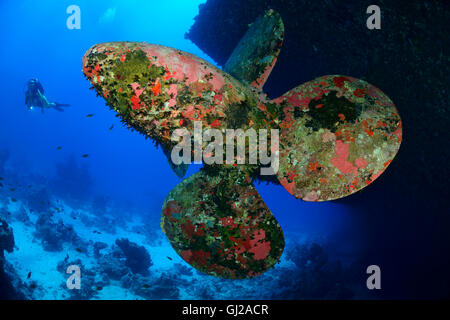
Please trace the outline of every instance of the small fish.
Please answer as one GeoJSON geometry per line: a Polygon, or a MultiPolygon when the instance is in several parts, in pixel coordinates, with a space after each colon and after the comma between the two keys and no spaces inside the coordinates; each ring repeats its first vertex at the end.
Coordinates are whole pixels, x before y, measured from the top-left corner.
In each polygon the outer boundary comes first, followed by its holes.
{"type": "Polygon", "coordinates": [[[81,250],[83,249],[78,248],[75,249],[75,250],[80,253],[84,252],[81,250]]]}
{"type": "Polygon", "coordinates": [[[15,198],[11,198],[12,203],[13,202],[17,202],[17,201],[15,198]]]}
{"type": "Polygon", "coordinates": [[[81,157],[85,158],[89,157],[89,154],[85,154],[81,155],[81,157]]]}
{"type": "Polygon", "coordinates": [[[62,149],[62,146],[58,146],[56,149],[57,151],[58,149],[58,151],[62,149]]]}
{"type": "Polygon", "coordinates": [[[3,185],[4,184],[0,183],[0,187],[3,187],[3,185]]]}
{"type": "Polygon", "coordinates": [[[38,286],[34,283],[30,284],[30,286],[31,289],[36,289],[37,287],[38,286]]]}
{"type": "Polygon", "coordinates": [[[32,272],[30,271],[27,276],[27,279],[30,279],[32,272]]]}
{"type": "Polygon", "coordinates": [[[93,117],[95,115],[93,114],[87,114],[86,117],[87,118],[93,117]]]}
{"type": "Polygon", "coordinates": [[[167,257],[171,262],[173,259],[171,257],[167,256],[167,257]]]}
{"type": "Polygon", "coordinates": [[[113,131],[112,130],[114,127],[114,125],[112,125],[109,127],[109,131],[113,131]]]}
{"type": "Polygon", "coordinates": [[[104,288],[102,286],[98,286],[95,288],[99,291],[100,291],[104,288]]]}
{"type": "Polygon", "coordinates": [[[13,192],[17,189],[14,188],[10,188],[10,191],[13,192]]]}
{"type": "Polygon", "coordinates": [[[146,289],[150,288],[150,285],[146,284],[145,284],[141,286],[143,287],[142,288],[146,289]]]}
{"type": "Polygon", "coordinates": [[[0,181],[4,180],[4,178],[2,177],[0,177],[0,181]]]}

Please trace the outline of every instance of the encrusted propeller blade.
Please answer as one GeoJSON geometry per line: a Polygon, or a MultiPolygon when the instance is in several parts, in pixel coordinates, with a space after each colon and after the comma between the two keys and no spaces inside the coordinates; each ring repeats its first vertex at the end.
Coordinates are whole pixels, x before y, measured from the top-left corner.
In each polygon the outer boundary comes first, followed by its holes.
{"type": "Polygon", "coordinates": [[[282,185],[294,196],[309,201],[327,201],[347,196],[363,188],[380,176],[393,159],[400,147],[402,136],[401,119],[393,103],[383,92],[367,82],[350,77],[334,75],[335,76],[324,76],[308,82],[293,89],[274,101],[280,104],[284,114],[281,125],[280,142],[280,167],[277,175],[282,185]]]}
{"type": "Polygon", "coordinates": [[[275,11],[270,9],[253,23],[238,44],[224,66],[224,70],[239,80],[255,87],[261,89],[266,81],[275,64],[283,42],[284,34],[284,26],[280,15],[275,11]]]}
{"type": "Polygon", "coordinates": [[[279,259],[284,249],[284,237],[280,226],[246,175],[236,168],[220,168],[210,167],[195,174],[179,183],[168,195],[163,205],[161,226],[174,249],[184,260],[197,269],[203,272],[217,277],[237,279],[253,277],[259,275],[274,266],[279,259]]]}

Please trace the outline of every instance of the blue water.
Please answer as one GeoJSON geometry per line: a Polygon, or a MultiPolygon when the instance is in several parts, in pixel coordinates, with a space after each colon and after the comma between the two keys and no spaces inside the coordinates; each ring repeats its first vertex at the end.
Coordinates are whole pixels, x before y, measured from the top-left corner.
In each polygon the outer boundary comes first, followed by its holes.
{"type": "MultiPolygon", "coordinates": [[[[163,153],[142,136],[123,127],[113,111],[109,110],[102,98],[96,96],[81,71],[81,60],[86,50],[96,43],[110,41],[143,41],[174,47],[194,54],[213,63],[211,59],[188,40],[184,39],[184,34],[194,22],[193,18],[198,14],[198,7],[204,0],[139,1],[135,0],[102,2],[98,1],[0,1],[0,23],[1,43],[0,58],[2,69],[0,100],[0,150],[8,150],[10,156],[6,164],[7,170],[21,177],[22,183],[33,182],[31,176],[39,176],[40,180],[51,181],[57,173],[57,165],[73,158],[76,165],[87,169],[93,184],[80,201],[88,203],[96,196],[106,196],[115,201],[118,213],[128,207],[159,218],[161,206],[167,193],[181,181],[171,170],[163,153]],[[33,110],[29,111],[24,104],[24,91],[27,80],[34,77],[39,78],[45,89],[45,93],[49,100],[72,105],[65,112],[33,110]],[[66,26],[66,7],[76,3],[81,9],[81,30],[69,30],[66,26]],[[81,158],[82,154],[89,154],[88,158],[81,158]],[[95,114],[87,119],[86,114],[95,114]]],[[[321,238],[325,242],[354,251],[363,236],[357,232],[356,214],[344,205],[332,202],[324,203],[308,203],[297,200],[279,186],[260,184],[257,188],[287,234],[291,232],[313,238],[321,238]]],[[[49,191],[64,197],[64,193],[72,192],[74,182],[81,189],[85,188],[85,181],[72,177],[66,189],[63,183],[55,186],[49,182],[49,191]]],[[[191,166],[188,175],[196,171],[198,167],[191,166]]],[[[157,224],[154,231],[160,233],[157,224]]],[[[176,254],[168,249],[168,254],[176,254]]]]}

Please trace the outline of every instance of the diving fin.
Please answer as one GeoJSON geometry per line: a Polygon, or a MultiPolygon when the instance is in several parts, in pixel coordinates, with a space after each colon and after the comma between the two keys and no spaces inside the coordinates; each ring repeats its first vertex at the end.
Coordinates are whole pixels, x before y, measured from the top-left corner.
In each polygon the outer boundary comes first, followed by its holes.
{"type": "Polygon", "coordinates": [[[223,69],[237,79],[256,88],[261,89],[266,81],[275,64],[283,42],[284,34],[284,26],[280,15],[275,11],[271,9],[258,18],[249,28],[247,32],[242,38],[227,61],[223,69]]]}
{"type": "Polygon", "coordinates": [[[67,107],[71,105],[67,104],[63,104],[56,102],[54,102],[52,108],[60,112],[63,112],[64,110],[64,109],[60,107],[67,107]]]}
{"type": "Polygon", "coordinates": [[[281,227],[251,182],[248,176],[235,167],[206,167],[178,184],[166,197],[162,210],[161,227],[175,251],[189,264],[200,271],[220,278],[239,279],[254,277],[272,268],[279,260],[282,254],[285,242],[281,227]]]}

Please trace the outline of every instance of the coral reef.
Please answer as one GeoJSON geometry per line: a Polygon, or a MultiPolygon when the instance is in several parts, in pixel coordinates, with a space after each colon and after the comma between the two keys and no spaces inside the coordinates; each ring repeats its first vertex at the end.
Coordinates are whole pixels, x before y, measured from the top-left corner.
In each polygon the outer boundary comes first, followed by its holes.
{"type": "Polygon", "coordinates": [[[6,261],[2,263],[0,260],[0,300],[20,300],[31,299],[33,295],[34,289],[37,288],[33,285],[24,283],[17,274],[14,268],[11,264],[6,261]]]}
{"type": "MultiPolygon", "coordinates": [[[[164,273],[158,276],[149,272],[149,268],[152,264],[150,256],[145,248],[127,240],[129,239],[118,239],[115,246],[114,244],[106,254],[97,255],[97,264],[95,268],[97,275],[101,277],[105,281],[104,285],[108,284],[110,280],[120,281],[120,285],[137,295],[147,299],[179,299],[179,287],[183,286],[187,286],[189,282],[180,278],[177,274],[170,274],[164,273]]],[[[95,243],[94,247],[108,250],[102,243],[95,243]]],[[[183,270],[184,274],[189,274],[187,270],[183,270]]]]}
{"type": "Polygon", "coordinates": [[[108,247],[104,244],[100,242],[94,243],[94,255],[97,259],[99,273],[104,274],[109,278],[113,280],[118,280],[125,281],[129,275],[149,276],[149,268],[153,263],[149,254],[145,247],[141,246],[129,241],[128,239],[117,239],[116,244],[111,247],[108,252],[108,247]],[[98,251],[103,250],[103,255],[98,251]]]}
{"type": "Polygon", "coordinates": [[[4,251],[11,252],[13,251],[15,245],[13,233],[12,229],[5,220],[4,220],[0,218],[0,267],[3,263],[4,257],[4,251]]]}
{"type": "Polygon", "coordinates": [[[72,226],[64,224],[62,220],[54,221],[52,213],[41,213],[36,223],[36,227],[35,238],[40,239],[42,243],[44,250],[49,251],[62,251],[64,243],[68,243],[76,247],[81,248],[85,248],[86,244],[80,239],[74,230],[72,226]]]}
{"type": "Polygon", "coordinates": [[[145,299],[179,299],[179,288],[181,284],[178,278],[171,274],[164,273],[158,277],[145,277],[141,275],[137,274],[133,274],[129,273],[121,279],[121,285],[126,288],[145,299]]]}
{"type": "Polygon", "coordinates": [[[174,263],[173,268],[175,273],[182,276],[192,276],[193,274],[192,268],[190,268],[183,264],[179,263],[174,263]]]}
{"type": "Polygon", "coordinates": [[[6,221],[0,218],[0,300],[11,299],[17,300],[18,299],[24,299],[30,296],[20,291],[19,288],[22,288],[24,292],[26,288],[15,273],[14,268],[5,260],[4,251],[11,253],[14,249],[15,245],[13,231],[6,221]]]}
{"type": "Polygon", "coordinates": [[[94,257],[96,258],[100,258],[102,256],[101,251],[101,250],[106,248],[109,246],[106,243],[102,242],[95,242],[93,246],[94,252],[94,257]]]}
{"type": "Polygon", "coordinates": [[[126,264],[126,257],[121,249],[116,246],[114,246],[111,251],[107,253],[100,256],[97,261],[98,265],[99,272],[106,275],[106,277],[112,280],[120,280],[126,275],[131,272],[130,268],[126,264]]]}
{"type": "Polygon", "coordinates": [[[195,289],[195,296],[198,297],[199,300],[214,300],[215,298],[215,291],[211,288],[209,284],[203,284],[205,285],[196,286],[195,289]]]}
{"type": "Polygon", "coordinates": [[[126,260],[126,266],[129,267],[132,272],[136,274],[148,275],[149,271],[149,267],[153,265],[150,255],[146,249],[142,246],[138,245],[133,242],[131,242],[127,239],[121,238],[123,239],[117,239],[115,243],[122,251],[125,256],[126,260]]]}
{"type": "Polygon", "coordinates": [[[145,298],[172,299],[179,299],[178,279],[172,275],[165,273],[163,273],[160,277],[155,279],[147,286],[139,286],[135,291],[136,293],[145,298]]]}
{"type": "Polygon", "coordinates": [[[351,299],[354,294],[348,286],[345,277],[341,264],[337,261],[333,262],[328,261],[328,256],[322,247],[315,243],[309,244],[297,245],[288,252],[288,258],[294,262],[295,266],[295,270],[283,270],[280,275],[277,286],[278,290],[271,297],[277,299],[351,299]]]}
{"type": "MultiPolygon", "coordinates": [[[[9,225],[3,224],[2,242],[8,250],[13,249],[11,224],[17,224],[22,232],[28,232],[42,243],[42,247],[33,243],[32,246],[40,250],[68,252],[65,259],[57,258],[57,270],[66,280],[69,276],[66,272],[68,265],[77,265],[81,268],[82,284],[81,290],[69,290],[63,281],[58,291],[58,299],[86,299],[107,298],[112,286],[120,285],[130,297],[141,299],[225,299],[286,298],[328,297],[345,297],[338,289],[345,273],[328,262],[324,266],[310,269],[320,269],[320,272],[309,272],[315,280],[305,288],[306,284],[295,281],[282,281],[283,274],[296,274],[299,278],[306,277],[303,265],[308,265],[297,256],[321,257],[312,250],[292,254],[289,248],[288,255],[291,260],[301,267],[289,268],[276,267],[271,269],[270,275],[264,274],[250,280],[229,281],[211,277],[189,266],[175,257],[170,248],[166,256],[157,255],[158,268],[152,268],[153,249],[157,246],[166,247],[161,232],[157,232],[157,219],[143,212],[133,224],[119,217],[121,211],[112,202],[107,205],[109,211],[100,217],[80,208],[72,208],[57,197],[52,197],[49,205],[39,208],[40,204],[30,210],[39,194],[44,198],[50,200],[49,193],[41,182],[37,182],[29,191],[23,193],[19,205],[13,205],[10,213],[4,205],[0,211],[9,225]],[[103,232],[105,221],[112,226],[120,225],[117,231],[121,235],[114,244],[115,238],[111,232],[103,232]],[[125,238],[127,232],[135,233],[137,238],[145,238],[145,247],[125,238]],[[139,220],[145,220],[147,224],[140,224],[139,220]],[[164,265],[159,269],[161,261],[164,265]],[[325,288],[320,290],[315,287],[325,288]]],[[[44,283],[40,272],[31,266],[28,270],[15,271],[12,262],[25,252],[13,252],[11,263],[4,261],[4,270],[0,274],[0,298],[28,299],[50,298],[54,289],[51,284],[44,283]],[[27,278],[27,271],[31,276],[27,278]]],[[[234,193],[229,198],[237,202],[236,197],[244,197],[253,205],[258,207],[258,201],[249,200],[252,194],[251,189],[236,192],[234,187],[225,189],[225,185],[217,185],[213,183],[202,189],[218,188],[218,193],[228,198],[227,193],[234,193]]],[[[226,216],[227,204],[214,199],[218,202],[205,202],[209,205],[215,204],[226,216]]],[[[236,230],[229,219],[224,219],[224,228],[229,227],[230,231],[236,230]]],[[[258,244],[262,240],[251,236],[248,243],[258,244]]],[[[247,249],[251,257],[256,251],[251,246],[247,249]]],[[[310,258],[314,265],[320,265],[319,259],[310,258]]],[[[87,207],[90,211],[91,199],[86,199],[87,207]]],[[[62,254],[54,252],[46,256],[58,256],[62,254]]],[[[174,207],[169,207],[176,218],[174,207]]],[[[216,182],[229,180],[220,178],[216,182]]],[[[49,270],[42,269],[43,274],[49,270]]],[[[236,183],[240,179],[232,179],[236,183]]],[[[241,182],[246,185],[245,179],[241,182]]]]}

